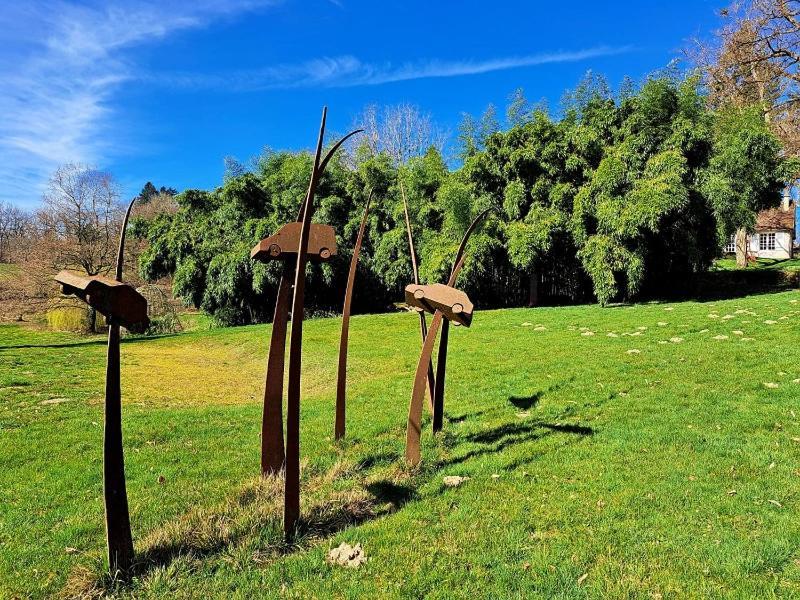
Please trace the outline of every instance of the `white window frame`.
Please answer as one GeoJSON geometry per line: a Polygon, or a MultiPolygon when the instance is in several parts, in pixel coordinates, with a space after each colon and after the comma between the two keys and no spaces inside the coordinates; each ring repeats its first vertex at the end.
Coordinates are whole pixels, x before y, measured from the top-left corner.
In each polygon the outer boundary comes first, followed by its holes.
{"type": "Polygon", "coordinates": [[[776,248],[776,232],[770,232],[768,233],[759,233],[759,251],[774,251],[776,248]]]}
{"type": "Polygon", "coordinates": [[[733,254],[737,253],[736,252],[736,248],[735,235],[731,235],[727,244],[724,249],[726,253],[733,254]]]}

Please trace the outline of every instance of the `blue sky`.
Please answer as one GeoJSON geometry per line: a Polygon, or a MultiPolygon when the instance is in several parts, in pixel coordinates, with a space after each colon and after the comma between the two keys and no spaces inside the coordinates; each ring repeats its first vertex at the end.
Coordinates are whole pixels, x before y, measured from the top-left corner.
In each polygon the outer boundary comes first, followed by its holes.
{"type": "Polygon", "coordinates": [[[225,155],[247,160],[266,146],[277,149],[303,149],[313,145],[322,105],[329,106],[329,131],[344,131],[366,105],[411,102],[430,114],[441,127],[455,133],[463,112],[480,114],[490,102],[503,111],[512,90],[522,86],[531,101],[546,98],[555,109],[565,89],[573,87],[588,69],[604,74],[616,86],[626,74],[638,79],[670,62],[694,36],[707,37],[717,25],[716,12],[726,1],[696,0],[605,2],[574,0],[570,2],[372,2],[349,0],[236,0],[63,2],[34,1],[1,3],[0,13],[0,199],[35,209],[49,174],[62,162],[80,162],[112,171],[120,183],[125,197],[133,197],[147,180],[179,189],[216,186],[221,180],[225,155]]]}

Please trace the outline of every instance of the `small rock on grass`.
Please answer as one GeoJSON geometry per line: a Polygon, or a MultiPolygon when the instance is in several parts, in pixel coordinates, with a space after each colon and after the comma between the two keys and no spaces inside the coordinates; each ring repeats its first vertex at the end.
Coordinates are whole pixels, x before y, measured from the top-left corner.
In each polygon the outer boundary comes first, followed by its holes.
{"type": "Polygon", "coordinates": [[[327,561],[332,564],[350,568],[357,568],[368,560],[364,553],[360,543],[351,546],[343,541],[338,547],[330,550],[328,554],[327,561]]]}
{"type": "Polygon", "coordinates": [[[461,484],[469,479],[469,477],[464,477],[456,475],[449,476],[443,476],[443,484],[447,487],[457,487],[461,485],[461,484]]]}

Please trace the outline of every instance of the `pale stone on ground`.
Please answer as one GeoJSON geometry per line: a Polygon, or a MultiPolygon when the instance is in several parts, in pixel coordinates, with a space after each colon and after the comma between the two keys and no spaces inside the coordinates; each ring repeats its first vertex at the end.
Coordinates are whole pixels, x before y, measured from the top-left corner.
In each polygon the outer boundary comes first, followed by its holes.
{"type": "Polygon", "coordinates": [[[340,546],[329,551],[327,560],[329,563],[350,568],[357,568],[367,560],[360,543],[351,546],[343,541],[340,546]]]}
{"type": "Polygon", "coordinates": [[[443,476],[443,484],[447,487],[457,487],[461,485],[461,484],[469,479],[469,477],[464,477],[456,475],[450,476],[443,476]]]}

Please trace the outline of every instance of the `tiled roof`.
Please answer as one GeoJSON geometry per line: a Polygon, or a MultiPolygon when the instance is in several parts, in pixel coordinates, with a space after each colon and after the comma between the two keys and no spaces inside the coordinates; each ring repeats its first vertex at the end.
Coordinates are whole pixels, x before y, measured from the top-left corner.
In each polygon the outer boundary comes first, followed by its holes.
{"type": "Polygon", "coordinates": [[[761,211],[758,215],[756,221],[756,231],[776,230],[789,231],[794,232],[795,226],[795,211],[793,205],[788,212],[778,208],[761,211]]]}

